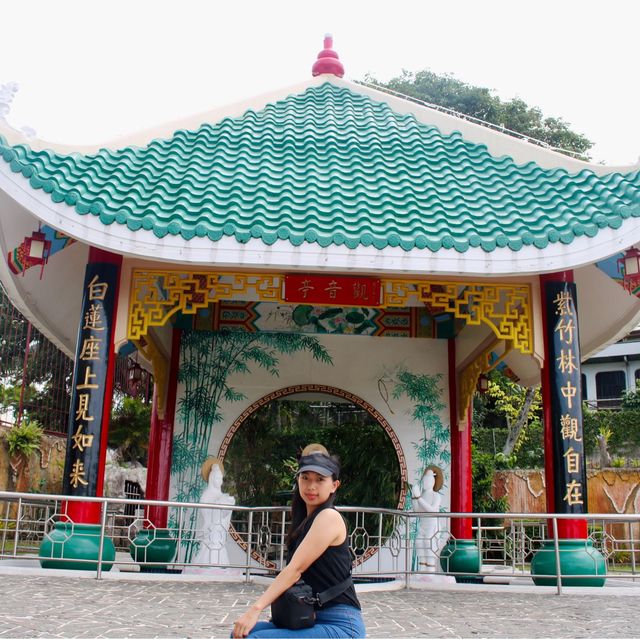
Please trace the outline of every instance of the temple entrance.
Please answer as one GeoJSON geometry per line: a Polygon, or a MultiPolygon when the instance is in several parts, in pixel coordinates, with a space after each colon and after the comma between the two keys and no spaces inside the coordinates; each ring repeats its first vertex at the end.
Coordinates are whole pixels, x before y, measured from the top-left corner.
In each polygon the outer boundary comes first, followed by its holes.
{"type": "MultiPolygon", "coordinates": [[[[315,442],[321,443],[341,460],[341,485],[335,505],[398,509],[403,509],[406,493],[407,466],[398,438],[386,419],[364,400],[341,389],[311,384],[293,386],[273,392],[254,403],[235,421],[224,440],[218,457],[224,460],[226,489],[236,494],[237,504],[248,506],[288,505],[291,499],[298,456],[305,445],[315,442]]],[[[394,516],[345,512],[354,560],[358,563],[373,555],[394,530],[394,516]]],[[[246,532],[246,513],[234,512],[233,531],[246,532]]]]}
{"type": "Polygon", "coordinates": [[[255,403],[234,423],[220,451],[226,470],[225,482],[228,488],[236,497],[238,505],[265,506],[289,503],[298,456],[305,445],[312,442],[320,442],[339,458],[342,466],[342,483],[336,504],[391,508],[403,507],[404,497],[402,478],[406,476],[406,464],[396,436],[387,421],[362,399],[340,390],[327,388],[324,392],[310,390],[315,386],[309,385],[279,390],[255,403]],[[366,445],[366,456],[362,453],[366,445]]]}

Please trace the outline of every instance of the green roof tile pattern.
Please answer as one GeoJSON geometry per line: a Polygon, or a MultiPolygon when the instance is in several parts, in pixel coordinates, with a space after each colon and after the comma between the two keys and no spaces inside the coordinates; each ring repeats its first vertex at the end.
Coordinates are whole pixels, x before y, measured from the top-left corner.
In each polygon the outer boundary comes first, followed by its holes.
{"type": "Polygon", "coordinates": [[[104,149],[93,155],[64,155],[49,151],[36,151],[25,145],[10,146],[0,135],[0,154],[15,172],[24,174],[34,189],[43,189],[54,202],[68,204],[80,215],[96,215],[103,224],[124,224],[131,230],[148,229],[160,238],[170,234],[185,238],[207,237],[214,242],[227,235],[242,243],[256,237],[269,246],[279,239],[298,246],[306,242],[326,246],[425,249],[433,252],[450,247],[462,253],[475,246],[490,252],[501,246],[516,251],[528,245],[543,249],[550,243],[571,243],[577,236],[595,236],[601,228],[618,228],[626,217],[640,217],[640,172],[599,176],[588,170],[573,175],[562,169],[546,170],[533,163],[518,165],[509,157],[492,157],[485,146],[465,141],[459,133],[444,136],[438,129],[418,122],[413,115],[396,114],[389,106],[347,89],[326,83],[238,117],[203,125],[195,131],[179,130],[168,140],[156,139],[144,148],[104,149]]]}

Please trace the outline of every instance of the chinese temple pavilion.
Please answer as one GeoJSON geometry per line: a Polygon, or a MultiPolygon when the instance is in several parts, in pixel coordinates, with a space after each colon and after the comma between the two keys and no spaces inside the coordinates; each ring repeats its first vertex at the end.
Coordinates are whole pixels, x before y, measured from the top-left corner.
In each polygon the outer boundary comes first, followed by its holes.
{"type": "MultiPolygon", "coordinates": [[[[497,365],[508,366],[523,385],[543,384],[546,491],[548,512],[576,515],[559,523],[560,543],[586,539],[586,478],[582,430],[580,362],[628,332],[640,320],[640,302],[634,293],[640,281],[640,167],[609,167],[587,163],[457,116],[343,79],[344,68],[327,37],[308,81],[99,148],[65,147],[26,137],[0,116],[0,278],[14,304],[47,336],[75,359],[65,474],[65,495],[102,495],[115,352],[136,348],[152,368],[155,384],[146,498],[197,501],[202,454],[223,458],[242,422],[267,400],[299,393],[343,398],[362,406],[382,424],[394,446],[402,479],[413,482],[432,463],[444,469],[444,503],[450,512],[471,512],[471,400],[479,378],[497,365]],[[398,370],[439,379],[441,402],[433,409],[447,436],[420,430],[411,416],[413,399],[381,393],[381,383],[391,385],[398,370]],[[209,383],[206,373],[230,358],[239,335],[252,335],[281,362],[278,377],[259,366],[231,368],[209,383]],[[196,387],[209,389],[210,414],[176,410],[196,387]],[[177,446],[194,458],[172,469],[172,450],[177,446]],[[228,375],[237,394],[225,393],[228,375]],[[186,381],[180,367],[188,367],[194,378],[186,381]]],[[[470,518],[451,518],[450,534],[456,542],[457,570],[478,571],[479,561],[470,518]]],[[[95,502],[68,501],[65,514],[80,528],[98,521],[95,502]]],[[[165,509],[155,508],[147,516],[156,527],[170,527],[165,509]]],[[[403,488],[397,507],[404,508],[408,496],[403,488]]]]}

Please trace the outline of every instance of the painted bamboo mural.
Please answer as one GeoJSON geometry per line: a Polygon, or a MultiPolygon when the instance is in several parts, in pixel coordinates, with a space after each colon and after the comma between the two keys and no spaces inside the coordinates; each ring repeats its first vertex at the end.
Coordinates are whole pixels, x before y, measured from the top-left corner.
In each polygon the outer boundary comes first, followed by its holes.
{"type": "MultiPolygon", "coordinates": [[[[410,414],[414,422],[418,423],[421,428],[421,436],[419,440],[412,442],[417,458],[420,463],[415,474],[415,481],[420,481],[427,466],[434,465],[444,468],[450,467],[451,455],[448,443],[450,439],[449,427],[441,422],[440,413],[445,407],[442,401],[442,391],[439,386],[442,378],[441,374],[430,375],[413,373],[406,370],[398,370],[392,393],[395,400],[405,396],[414,404],[410,414]]],[[[414,519],[411,524],[410,535],[413,547],[418,531],[418,520],[414,519]]],[[[405,510],[413,510],[411,489],[408,489],[405,510]]],[[[417,557],[414,552],[412,559],[413,568],[417,569],[417,557]]],[[[443,469],[444,483],[447,484],[447,474],[443,469]]]]}
{"type": "MultiPolygon", "coordinates": [[[[219,331],[184,331],[181,342],[181,362],[177,380],[183,385],[183,393],[177,408],[183,430],[174,438],[172,471],[176,501],[198,501],[205,486],[200,476],[201,465],[208,455],[209,441],[215,425],[223,421],[224,416],[220,409],[223,402],[236,402],[245,399],[245,395],[229,384],[230,378],[235,375],[246,375],[251,373],[250,365],[257,365],[277,377],[281,355],[289,355],[299,352],[309,352],[316,361],[332,364],[331,356],[315,337],[296,333],[249,333],[238,331],[223,330],[219,331]]],[[[170,527],[182,527],[182,548],[185,561],[190,561],[199,544],[194,540],[197,518],[195,510],[186,515],[186,521],[179,522],[174,512],[170,519],[170,527]]]]}

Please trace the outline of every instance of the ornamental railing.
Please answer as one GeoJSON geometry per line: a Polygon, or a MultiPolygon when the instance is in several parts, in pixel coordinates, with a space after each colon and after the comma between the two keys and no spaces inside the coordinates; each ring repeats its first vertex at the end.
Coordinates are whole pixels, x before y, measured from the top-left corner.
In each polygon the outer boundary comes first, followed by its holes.
{"type": "MultiPolygon", "coordinates": [[[[49,543],[46,559],[50,567],[82,568],[94,571],[99,580],[106,571],[200,575],[204,578],[248,580],[271,578],[286,564],[285,542],[289,527],[288,509],[284,507],[249,507],[229,506],[134,499],[84,498],[22,493],[0,492],[0,566],[39,567],[39,551],[45,541],[49,543]],[[63,513],[63,504],[70,501],[98,502],[101,521],[88,532],[70,522],[63,513]],[[80,531],[93,539],[97,550],[93,560],[74,558],[69,550],[70,538],[80,531]],[[150,505],[156,513],[164,508],[174,526],[170,529],[157,529],[144,514],[150,505]],[[158,560],[156,543],[166,544],[167,539],[173,545],[169,556],[158,560]],[[211,523],[229,516],[231,522],[221,530],[211,523]],[[187,525],[195,508],[198,514],[196,531],[187,525]],[[115,556],[105,556],[99,551],[112,546],[116,548],[115,556]],[[198,552],[203,547],[210,550],[204,553],[198,552]]],[[[451,581],[479,583],[531,583],[531,560],[544,546],[546,551],[560,520],[576,518],[569,515],[522,513],[419,513],[396,510],[338,506],[346,521],[355,583],[396,582],[408,587],[425,582],[451,581]],[[472,519],[473,540],[481,555],[480,570],[471,574],[452,570],[452,554],[468,540],[456,540],[449,532],[451,520],[458,518],[472,519]],[[425,545],[433,549],[437,560],[431,568],[419,564],[425,545]],[[436,522],[429,537],[424,537],[420,522],[426,518],[436,522]]],[[[604,579],[640,581],[640,515],[589,514],[584,517],[588,523],[589,537],[568,551],[551,541],[557,570],[552,576],[558,593],[575,579],[594,580],[594,586],[604,579]],[[606,575],[595,565],[585,574],[562,575],[561,553],[584,551],[583,555],[593,554],[591,548],[598,550],[606,563],[606,575]]]]}

